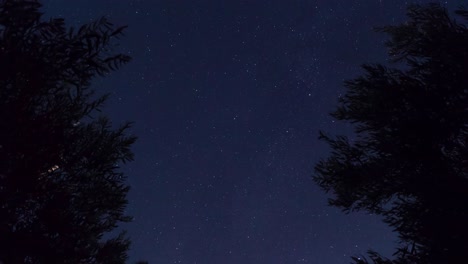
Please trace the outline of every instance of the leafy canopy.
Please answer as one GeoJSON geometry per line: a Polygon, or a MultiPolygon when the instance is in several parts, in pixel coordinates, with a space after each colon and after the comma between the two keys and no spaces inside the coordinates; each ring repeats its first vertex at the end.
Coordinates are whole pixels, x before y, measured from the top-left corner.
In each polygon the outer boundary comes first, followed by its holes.
{"type": "Polygon", "coordinates": [[[65,27],[64,19],[54,18],[47,21],[41,20],[40,3],[36,1],[1,0],[0,5],[0,121],[0,206],[0,261],[4,263],[125,263],[130,242],[125,233],[106,239],[119,223],[131,221],[131,217],[125,215],[128,189],[126,178],[119,169],[119,165],[132,160],[133,155],[130,149],[136,137],[126,135],[129,123],[115,129],[106,117],[98,115],[107,95],[96,97],[90,86],[94,77],[105,76],[130,61],[130,56],[112,53],[112,41],[122,35],[124,27],[115,27],[104,17],[92,23],[84,25],[77,30],[65,27]]]}
{"type": "MultiPolygon", "coordinates": [[[[465,25],[450,18],[445,8],[437,4],[413,5],[408,8],[408,21],[402,25],[382,27],[377,30],[389,34],[390,39],[386,44],[390,57],[397,67],[391,68],[378,64],[363,66],[365,75],[345,82],[347,93],[339,100],[339,107],[331,115],[339,120],[351,122],[355,128],[355,138],[351,139],[344,136],[331,137],[320,131],[320,138],[329,144],[332,149],[330,156],[316,164],[314,180],[324,190],[333,194],[328,204],[341,208],[346,212],[363,210],[380,215],[399,234],[400,242],[394,262],[380,257],[376,252],[370,251],[370,259],[376,263],[453,263],[457,260],[468,259],[468,154],[467,144],[468,140],[468,31],[465,25]]],[[[468,19],[468,11],[461,9],[455,12],[464,19],[468,19]]],[[[364,262],[355,258],[356,263],[364,262]]]]}

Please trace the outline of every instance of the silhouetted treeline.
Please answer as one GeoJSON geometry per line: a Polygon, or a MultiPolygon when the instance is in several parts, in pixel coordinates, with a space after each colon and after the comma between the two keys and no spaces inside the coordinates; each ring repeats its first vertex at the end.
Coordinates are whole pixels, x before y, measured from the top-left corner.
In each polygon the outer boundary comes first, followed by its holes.
{"type": "Polygon", "coordinates": [[[122,34],[123,27],[117,28],[104,18],[76,29],[66,27],[63,19],[42,20],[39,1],[27,1],[1,0],[0,5],[0,260],[4,264],[20,263],[126,263],[130,242],[124,232],[111,239],[103,239],[103,235],[113,231],[120,223],[132,220],[124,212],[127,202],[126,196],[129,188],[125,181],[126,177],[120,172],[119,165],[132,160],[133,156],[130,148],[136,138],[127,134],[128,124],[113,129],[107,117],[98,114],[108,95],[95,97],[90,87],[91,81],[97,76],[104,76],[131,60],[128,56],[109,52],[113,40],[122,34]]]}
{"type": "MultiPolygon", "coordinates": [[[[413,5],[408,8],[408,21],[400,25],[383,27],[377,30],[388,34],[390,38],[386,44],[390,58],[395,64],[394,69],[378,64],[362,66],[366,74],[345,83],[348,92],[340,99],[339,106],[331,115],[337,119],[354,123],[356,139],[351,140],[343,136],[331,137],[321,132],[320,138],[330,145],[333,151],[329,157],[320,161],[316,166],[314,179],[324,190],[333,194],[328,204],[341,208],[346,212],[362,210],[383,216],[384,221],[398,233],[400,242],[392,260],[385,259],[376,252],[370,251],[367,259],[352,258],[355,263],[442,263],[463,263],[468,261],[468,84],[468,31],[465,24],[450,17],[446,9],[439,4],[413,5]]],[[[468,11],[461,9],[455,12],[465,23],[468,18],[468,11]]]]}

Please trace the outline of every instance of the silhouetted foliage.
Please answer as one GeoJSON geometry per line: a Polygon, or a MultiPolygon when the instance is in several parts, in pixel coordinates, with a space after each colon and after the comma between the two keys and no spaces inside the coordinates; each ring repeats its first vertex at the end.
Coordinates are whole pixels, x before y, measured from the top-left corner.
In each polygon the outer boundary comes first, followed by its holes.
{"type": "Polygon", "coordinates": [[[90,87],[91,80],[97,76],[105,76],[130,60],[127,55],[110,53],[111,40],[121,35],[124,27],[116,28],[104,18],[75,30],[66,28],[62,18],[41,21],[40,4],[36,1],[1,0],[0,5],[0,195],[0,261],[7,264],[14,263],[125,263],[130,242],[124,233],[109,239],[102,238],[121,223],[132,219],[124,213],[127,202],[126,196],[129,189],[118,165],[132,160],[133,156],[130,147],[136,138],[125,135],[129,124],[114,129],[107,118],[95,115],[108,96],[95,97],[90,87]]]}
{"type": "MultiPolygon", "coordinates": [[[[375,252],[369,252],[370,260],[353,258],[355,263],[455,263],[468,259],[468,46],[468,31],[465,25],[450,18],[445,8],[437,4],[413,5],[408,8],[408,21],[401,25],[384,27],[377,30],[389,34],[390,39],[386,44],[393,62],[398,64],[394,69],[380,65],[364,65],[365,75],[345,83],[347,90],[346,95],[340,99],[340,106],[331,115],[337,119],[351,122],[355,128],[355,138],[350,139],[343,136],[331,137],[321,132],[319,137],[328,143],[333,150],[330,156],[316,164],[314,179],[325,191],[334,193],[328,204],[341,208],[346,212],[364,210],[381,216],[399,235],[400,243],[393,261],[382,258],[375,252]]],[[[468,19],[468,11],[462,9],[455,12],[464,19],[468,19]]]]}

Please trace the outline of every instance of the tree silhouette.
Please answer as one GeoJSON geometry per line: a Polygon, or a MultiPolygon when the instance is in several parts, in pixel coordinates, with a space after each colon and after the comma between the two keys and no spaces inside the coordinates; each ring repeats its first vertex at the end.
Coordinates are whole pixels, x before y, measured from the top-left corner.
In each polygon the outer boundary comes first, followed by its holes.
{"type": "Polygon", "coordinates": [[[128,56],[121,54],[113,54],[111,42],[122,34],[124,27],[116,28],[104,18],[75,30],[66,28],[63,18],[41,21],[40,3],[36,1],[1,0],[0,5],[0,215],[0,263],[125,263],[130,242],[124,232],[111,239],[103,239],[122,222],[127,222],[132,219],[124,213],[127,202],[126,196],[129,189],[125,182],[126,178],[119,170],[119,165],[132,160],[133,156],[130,147],[136,138],[126,135],[129,123],[114,129],[107,117],[97,116],[108,95],[95,97],[90,86],[91,80],[98,76],[105,76],[130,60],[128,56]]]}
{"type": "MultiPolygon", "coordinates": [[[[387,26],[377,30],[389,34],[390,38],[386,45],[395,67],[389,68],[382,65],[364,65],[365,75],[345,82],[346,95],[340,99],[338,109],[331,114],[337,119],[354,123],[355,135],[351,139],[343,136],[331,137],[320,131],[320,138],[331,146],[332,152],[329,157],[318,162],[315,168],[314,180],[323,190],[334,193],[328,204],[341,208],[345,212],[364,210],[383,216],[384,221],[399,234],[399,246],[392,261],[381,257],[376,252],[370,251],[369,260],[353,258],[355,263],[455,263],[468,259],[468,52],[468,31],[465,25],[450,18],[446,9],[439,4],[411,5],[407,13],[409,19],[406,23],[396,26],[387,26]]],[[[468,20],[468,11],[461,9],[455,12],[464,20],[468,20]]]]}

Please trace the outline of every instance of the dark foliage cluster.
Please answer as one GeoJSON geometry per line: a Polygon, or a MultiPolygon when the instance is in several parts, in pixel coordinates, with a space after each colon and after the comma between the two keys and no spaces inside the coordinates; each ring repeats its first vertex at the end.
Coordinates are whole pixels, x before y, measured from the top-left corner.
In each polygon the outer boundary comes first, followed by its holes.
{"type": "Polygon", "coordinates": [[[0,262],[5,263],[125,263],[130,242],[124,232],[109,240],[102,237],[117,227],[119,223],[131,220],[124,212],[127,202],[126,196],[129,189],[118,165],[132,160],[133,156],[130,147],[136,138],[126,135],[129,123],[114,129],[108,119],[97,115],[107,96],[95,96],[90,86],[92,79],[98,76],[105,76],[131,60],[127,55],[112,53],[112,40],[121,35],[124,27],[117,28],[104,18],[75,30],[66,28],[63,18],[41,21],[40,2],[32,1],[1,0],[0,5],[0,121],[0,206],[0,262]]]}
{"type": "MultiPolygon", "coordinates": [[[[408,22],[397,26],[386,26],[377,30],[388,34],[390,38],[386,45],[395,67],[391,68],[380,65],[363,65],[365,75],[346,82],[347,94],[341,98],[339,108],[331,115],[337,119],[350,122],[355,126],[356,139],[351,140],[343,136],[333,137],[321,133],[320,137],[330,145],[333,151],[330,156],[317,164],[314,179],[324,190],[332,192],[334,196],[329,201],[330,205],[340,207],[346,212],[363,210],[380,215],[399,234],[400,244],[393,261],[380,257],[378,253],[370,251],[368,258],[353,258],[356,263],[462,263],[468,259],[468,31],[464,24],[452,19],[445,8],[436,3],[422,6],[414,5],[408,8],[408,22]]],[[[456,12],[463,20],[468,20],[468,11],[461,9],[456,12]]]]}

